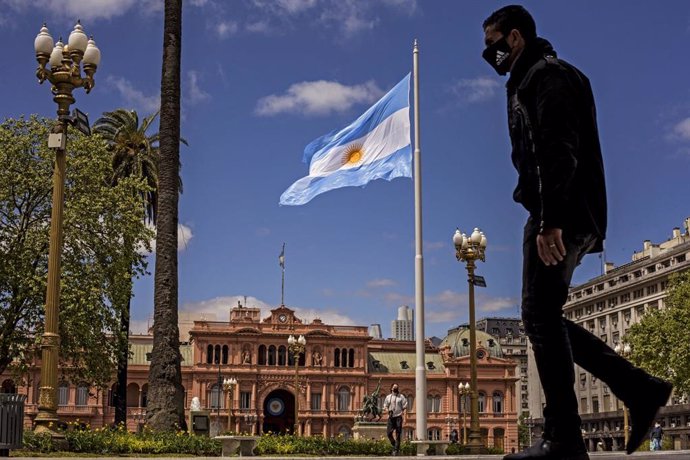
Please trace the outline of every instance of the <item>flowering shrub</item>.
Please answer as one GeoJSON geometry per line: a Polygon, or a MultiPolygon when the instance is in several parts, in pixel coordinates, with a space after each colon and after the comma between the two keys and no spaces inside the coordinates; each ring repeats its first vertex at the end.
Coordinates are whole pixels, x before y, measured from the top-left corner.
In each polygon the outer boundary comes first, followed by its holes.
{"type": "MultiPolygon", "coordinates": [[[[174,432],[156,433],[147,429],[140,433],[130,433],[122,426],[115,428],[110,427],[91,429],[86,425],[72,423],[63,431],[68,452],[107,455],[166,454],[182,454],[200,456],[221,456],[221,442],[205,436],[191,435],[181,431],[174,432]]],[[[334,456],[341,455],[390,456],[391,446],[387,439],[371,440],[361,440],[347,439],[340,435],[333,438],[326,438],[319,436],[302,437],[267,433],[260,436],[257,446],[257,454],[262,455],[284,456],[293,455],[334,456]]],[[[48,433],[37,434],[31,431],[24,431],[24,450],[33,453],[49,453],[59,450],[57,445],[48,433]]],[[[401,455],[416,455],[416,447],[406,441],[401,444],[401,455]]]]}
{"type": "MultiPolygon", "coordinates": [[[[122,426],[115,428],[106,427],[92,430],[88,427],[75,423],[69,425],[67,430],[63,431],[68,451],[76,453],[105,454],[186,454],[204,456],[219,456],[221,452],[221,446],[219,442],[205,436],[190,435],[181,431],[173,432],[155,433],[147,429],[140,433],[130,433],[122,426]]],[[[32,431],[24,431],[24,449],[31,452],[49,453],[59,449],[48,433],[37,434],[32,431]]]]}

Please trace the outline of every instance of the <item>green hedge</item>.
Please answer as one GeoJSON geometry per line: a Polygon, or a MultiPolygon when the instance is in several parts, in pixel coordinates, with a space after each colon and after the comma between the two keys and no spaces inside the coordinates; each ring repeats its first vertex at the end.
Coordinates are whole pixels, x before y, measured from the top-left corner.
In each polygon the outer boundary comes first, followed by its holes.
{"type": "MultiPolygon", "coordinates": [[[[106,455],[165,454],[181,454],[203,456],[220,456],[221,452],[220,442],[205,436],[190,435],[182,431],[165,433],[157,433],[147,430],[141,433],[131,433],[122,428],[83,429],[75,425],[64,431],[65,441],[60,445],[54,441],[48,433],[38,434],[32,431],[24,431],[24,451],[28,453],[52,453],[62,449],[72,453],[106,455]]],[[[367,455],[386,456],[391,454],[391,446],[388,440],[355,440],[342,437],[324,438],[319,436],[301,437],[286,435],[269,434],[261,435],[257,447],[257,453],[261,455],[283,456],[294,455],[367,455]]],[[[401,453],[405,455],[415,455],[415,447],[408,442],[402,442],[401,453]]]]}

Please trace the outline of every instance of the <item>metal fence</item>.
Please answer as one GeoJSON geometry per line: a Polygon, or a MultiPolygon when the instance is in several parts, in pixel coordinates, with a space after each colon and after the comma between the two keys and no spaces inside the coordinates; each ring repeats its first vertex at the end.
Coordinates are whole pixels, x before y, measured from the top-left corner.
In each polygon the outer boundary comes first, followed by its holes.
{"type": "Polygon", "coordinates": [[[22,447],[23,441],[24,404],[26,400],[26,395],[10,394],[0,394],[0,456],[7,456],[9,449],[17,449],[22,447]]]}

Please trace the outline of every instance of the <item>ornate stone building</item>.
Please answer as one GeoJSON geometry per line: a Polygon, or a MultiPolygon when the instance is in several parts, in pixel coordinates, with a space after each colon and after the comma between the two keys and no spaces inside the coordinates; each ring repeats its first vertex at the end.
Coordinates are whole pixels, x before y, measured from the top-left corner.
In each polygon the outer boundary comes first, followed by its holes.
{"type": "MultiPolygon", "coordinates": [[[[296,316],[294,311],[284,306],[271,310],[270,315],[262,319],[260,309],[237,306],[231,309],[229,321],[195,321],[189,332],[189,341],[181,345],[183,384],[186,393],[185,406],[188,410],[193,397],[199,398],[201,407],[210,411],[212,423],[219,423],[221,428],[241,432],[293,432],[295,424],[295,408],[297,404],[299,432],[306,435],[349,436],[365,395],[373,393],[380,383],[380,402],[395,381],[409,400],[409,413],[405,420],[404,435],[413,439],[416,420],[415,395],[415,342],[373,339],[365,326],[345,326],[327,325],[317,319],[307,324],[296,316]],[[290,335],[306,337],[305,353],[299,355],[296,367],[287,340],[290,335]],[[232,401],[219,383],[226,378],[236,378],[238,383],[232,393],[232,401]]],[[[452,329],[438,348],[428,342],[426,348],[428,437],[447,440],[452,430],[457,429],[462,440],[463,414],[462,398],[458,394],[458,383],[469,381],[469,332],[464,328],[452,329]]],[[[517,413],[515,362],[504,357],[498,340],[480,331],[478,335],[478,373],[482,438],[486,445],[506,450],[517,449],[517,413]]],[[[112,402],[113,387],[103,391],[62,382],[58,392],[60,420],[64,422],[77,421],[96,427],[112,424],[114,417],[112,402]]],[[[147,400],[148,374],[152,336],[132,336],[132,355],[129,365],[127,400],[129,429],[137,430],[144,423],[147,400]]],[[[37,383],[40,373],[36,370],[30,374],[25,384],[15,388],[8,377],[0,378],[2,389],[28,394],[25,423],[30,426],[37,412],[37,383]]]]}

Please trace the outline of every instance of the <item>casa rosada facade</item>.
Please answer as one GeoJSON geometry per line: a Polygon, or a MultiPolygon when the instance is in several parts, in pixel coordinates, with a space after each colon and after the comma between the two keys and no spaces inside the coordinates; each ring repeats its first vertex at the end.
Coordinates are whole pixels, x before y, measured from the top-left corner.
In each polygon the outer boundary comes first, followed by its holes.
{"type": "MultiPolygon", "coordinates": [[[[220,424],[220,430],[253,433],[286,433],[294,431],[296,403],[300,435],[350,436],[365,395],[373,393],[380,383],[380,405],[393,383],[397,383],[409,402],[403,435],[413,440],[417,413],[415,400],[415,342],[373,339],[365,326],[340,326],[323,324],[319,319],[307,323],[298,318],[292,309],[282,306],[272,310],[269,317],[261,318],[261,309],[237,306],[231,309],[229,322],[195,320],[189,332],[189,342],[182,342],[182,382],[185,389],[185,407],[188,411],[193,398],[198,398],[201,408],[210,412],[211,424],[220,424]],[[306,344],[295,365],[288,344],[289,335],[306,337],[306,344]],[[232,378],[238,381],[232,392],[225,391],[219,382],[232,378]]],[[[469,401],[458,393],[458,384],[470,380],[469,331],[461,327],[451,330],[438,348],[427,341],[425,363],[427,378],[427,434],[430,439],[447,439],[454,429],[463,440],[463,426],[469,427],[470,418],[469,401]]],[[[482,439],[486,446],[502,448],[506,453],[518,447],[516,380],[516,362],[503,357],[497,340],[478,330],[477,339],[479,408],[482,439]]],[[[61,423],[74,422],[87,424],[94,428],[113,424],[115,410],[111,403],[115,384],[105,391],[61,381],[58,387],[59,416],[61,423]]],[[[128,366],[127,409],[129,430],[138,430],[145,423],[150,355],[152,347],[152,336],[144,335],[130,338],[132,355],[128,366]]],[[[37,367],[22,384],[16,386],[8,376],[0,377],[0,391],[26,393],[25,424],[30,427],[38,411],[37,407],[40,372],[37,367]]]]}

